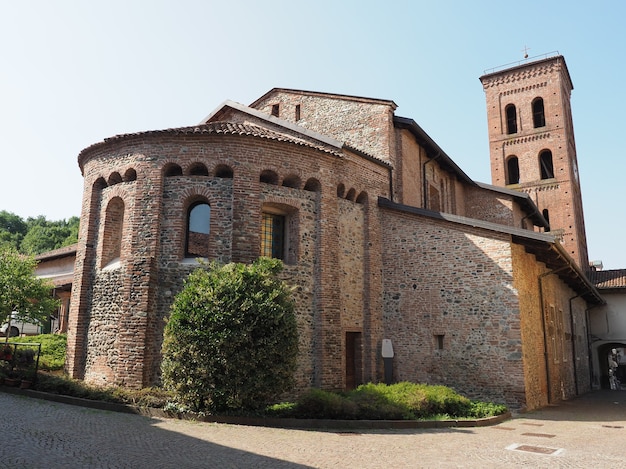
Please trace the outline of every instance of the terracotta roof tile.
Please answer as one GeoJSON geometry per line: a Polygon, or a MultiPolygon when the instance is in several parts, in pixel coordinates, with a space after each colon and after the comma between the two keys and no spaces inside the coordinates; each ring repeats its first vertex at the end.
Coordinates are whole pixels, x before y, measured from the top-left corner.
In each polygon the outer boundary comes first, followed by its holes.
{"type": "Polygon", "coordinates": [[[343,155],[341,151],[334,147],[305,139],[300,139],[291,135],[285,134],[259,126],[251,124],[227,122],[218,121],[194,126],[168,129],[147,131],[117,135],[112,137],[106,138],[101,142],[92,145],[81,151],[78,158],[79,164],[90,150],[101,146],[108,143],[137,137],[157,135],[182,135],[213,134],[245,135],[274,140],[287,142],[315,149],[341,157],[343,155]]]}

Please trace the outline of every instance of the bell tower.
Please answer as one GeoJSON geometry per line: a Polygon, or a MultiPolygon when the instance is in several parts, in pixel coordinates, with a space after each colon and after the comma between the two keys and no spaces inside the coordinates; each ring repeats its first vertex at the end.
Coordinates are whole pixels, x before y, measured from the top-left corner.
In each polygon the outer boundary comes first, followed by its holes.
{"type": "Polygon", "coordinates": [[[587,270],[588,258],[581,192],[579,180],[570,98],[573,86],[563,55],[549,55],[544,58],[534,59],[488,71],[480,77],[486,96],[492,184],[528,193],[549,223],[551,232],[583,271],[587,270]]]}

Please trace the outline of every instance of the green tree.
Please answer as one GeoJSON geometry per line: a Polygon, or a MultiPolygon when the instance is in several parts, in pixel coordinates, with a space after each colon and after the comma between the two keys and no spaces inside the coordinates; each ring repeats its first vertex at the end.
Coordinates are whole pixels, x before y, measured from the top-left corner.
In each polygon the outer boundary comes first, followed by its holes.
{"type": "Polygon", "coordinates": [[[21,217],[12,213],[2,210],[4,211],[0,211],[0,247],[11,247],[15,249],[19,249],[22,240],[28,230],[27,224],[23,220],[21,217]]]}
{"type": "Polygon", "coordinates": [[[36,260],[31,256],[25,256],[12,249],[0,248],[0,320],[4,322],[10,319],[12,312],[16,312],[18,319],[28,322],[43,322],[58,306],[58,301],[51,297],[52,285],[43,279],[35,277],[36,260]]]}
{"type": "Polygon", "coordinates": [[[79,217],[71,217],[69,220],[51,221],[46,220],[42,215],[36,218],[29,218],[26,223],[28,227],[28,231],[23,238],[20,247],[21,252],[29,254],[38,254],[76,243],[78,237],[79,217]]]}
{"type": "Polygon", "coordinates": [[[275,276],[282,270],[282,262],[276,259],[261,258],[250,265],[232,263],[222,266],[211,264],[208,269],[196,269],[186,280],[184,289],[174,300],[164,336],[162,370],[164,386],[175,391],[181,402],[196,411],[227,411],[261,408],[292,386],[298,350],[298,335],[291,290],[275,276]]]}

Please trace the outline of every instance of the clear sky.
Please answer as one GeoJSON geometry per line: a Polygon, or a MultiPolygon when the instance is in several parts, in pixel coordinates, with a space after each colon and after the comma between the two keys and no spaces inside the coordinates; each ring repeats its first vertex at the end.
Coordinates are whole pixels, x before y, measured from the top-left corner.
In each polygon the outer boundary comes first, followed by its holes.
{"type": "Polygon", "coordinates": [[[529,0],[522,2],[467,0],[448,1],[258,0],[221,1],[211,0],[109,0],[105,2],[31,0],[0,3],[0,208],[25,218],[42,214],[53,221],[80,215],[83,180],[76,159],[83,148],[117,134],[197,124],[227,98],[247,105],[275,86],[394,100],[399,116],[413,118],[473,180],[490,183],[485,97],[479,78],[488,69],[522,60],[525,46],[531,58],[556,51],[565,57],[574,85],[572,104],[590,259],[603,261],[605,268],[626,268],[626,251],[621,247],[622,235],[626,233],[624,207],[626,165],[620,127],[625,122],[626,82],[626,1],[573,2],[569,0],[529,0]]]}

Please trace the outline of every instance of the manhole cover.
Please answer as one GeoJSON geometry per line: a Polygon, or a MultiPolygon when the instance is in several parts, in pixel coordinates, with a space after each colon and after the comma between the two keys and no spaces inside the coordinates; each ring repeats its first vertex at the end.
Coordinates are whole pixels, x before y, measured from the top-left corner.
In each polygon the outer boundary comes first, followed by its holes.
{"type": "Polygon", "coordinates": [[[520,451],[530,453],[545,455],[550,455],[554,456],[560,454],[563,450],[563,449],[532,445],[520,444],[514,444],[507,447],[506,449],[516,451],[520,451]]]}
{"type": "Polygon", "coordinates": [[[533,433],[527,432],[529,433],[523,433],[522,435],[526,436],[530,436],[548,438],[552,438],[556,436],[557,435],[549,434],[537,433],[533,433]]]}

